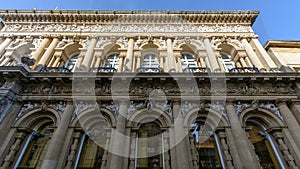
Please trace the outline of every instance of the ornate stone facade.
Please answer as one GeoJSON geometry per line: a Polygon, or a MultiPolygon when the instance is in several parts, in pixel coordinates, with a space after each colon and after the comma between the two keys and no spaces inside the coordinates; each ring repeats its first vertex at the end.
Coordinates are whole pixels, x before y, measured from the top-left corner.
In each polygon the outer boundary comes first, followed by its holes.
{"type": "Polygon", "coordinates": [[[275,48],[277,43],[284,46],[295,47],[295,42],[268,42],[265,48],[261,45],[251,27],[258,15],[257,11],[54,11],[44,11],[0,10],[0,17],[6,22],[0,32],[0,168],[38,168],[61,169],[65,168],[138,169],[176,169],[221,168],[225,169],[282,168],[300,168],[300,125],[299,78],[297,70],[297,64],[284,59],[282,52],[275,48]]]}

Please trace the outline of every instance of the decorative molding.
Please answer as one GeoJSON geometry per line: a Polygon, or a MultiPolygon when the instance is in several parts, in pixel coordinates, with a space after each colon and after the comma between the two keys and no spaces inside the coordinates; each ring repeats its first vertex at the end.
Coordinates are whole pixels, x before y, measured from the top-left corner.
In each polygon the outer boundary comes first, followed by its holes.
{"type": "MultiPolygon", "coordinates": [[[[126,11],[88,10],[0,10],[0,17],[7,23],[18,23],[22,22],[27,23],[31,23],[35,22],[42,23],[55,23],[59,24],[66,23],[93,23],[102,24],[117,23],[115,24],[126,23],[136,24],[147,23],[151,24],[154,23],[178,23],[203,24],[207,23],[224,24],[222,23],[234,24],[238,23],[248,25],[252,25],[258,15],[259,11],[189,11],[136,11],[126,11]]],[[[62,27],[62,29],[66,29],[66,27],[62,27]]]]}
{"type": "Polygon", "coordinates": [[[96,85],[93,89],[85,86],[82,87],[78,86],[72,90],[72,86],[68,85],[46,84],[40,84],[42,85],[34,84],[24,85],[21,91],[22,94],[28,94],[32,95],[39,94],[67,95],[74,94],[86,94],[107,95],[111,95],[112,91],[113,90],[113,93],[125,93],[131,95],[148,95],[152,92],[158,95],[179,95],[177,94],[186,95],[218,95],[222,94],[233,95],[277,95],[296,94],[295,90],[292,86],[292,83],[286,84],[282,83],[270,84],[272,83],[259,84],[261,83],[245,84],[244,83],[238,84],[227,84],[225,88],[212,88],[209,84],[205,85],[201,84],[197,85],[189,86],[180,89],[175,84],[171,83],[167,83],[161,84],[159,83],[150,85],[147,83],[140,84],[132,84],[129,89],[125,87],[121,86],[118,89],[112,89],[110,84],[96,85]]]}
{"type": "Polygon", "coordinates": [[[17,120],[18,119],[24,115],[25,114],[35,109],[40,108],[41,104],[39,103],[35,103],[27,102],[29,103],[25,103],[21,109],[17,116],[17,120]]]}
{"type": "Polygon", "coordinates": [[[240,33],[245,33],[252,32],[251,26],[237,25],[215,25],[211,26],[207,25],[202,25],[198,26],[186,24],[142,24],[138,25],[134,24],[113,24],[115,23],[104,25],[93,24],[95,25],[88,24],[84,25],[76,24],[78,25],[70,24],[42,24],[38,23],[36,24],[8,24],[5,28],[4,32],[36,32],[59,33],[68,32],[79,33],[88,32],[93,33],[106,32],[110,33],[114,32],[121,33],[148,33],[152,32],[165,33],[208,33],[217,33],[215,32],[224,33],[233,33],[231,32],[240,33]]]}
{"type": "Polygon", "coordinates": [[[238,102],[234,104],[235,110],[238,116],[239,116],[241,112],[242,113],[245,109],[250,108],[253,110],[258,109],[256,108],[260,108],[268,110],[273,113],[280,119],[283,121],[284,121],[283,117],[282,117],[281,113],[275,104],[271,103],[267,103],[255,101],[252,101],[251,105],[250,103],[245,103],[238,101],[238,102]]]}

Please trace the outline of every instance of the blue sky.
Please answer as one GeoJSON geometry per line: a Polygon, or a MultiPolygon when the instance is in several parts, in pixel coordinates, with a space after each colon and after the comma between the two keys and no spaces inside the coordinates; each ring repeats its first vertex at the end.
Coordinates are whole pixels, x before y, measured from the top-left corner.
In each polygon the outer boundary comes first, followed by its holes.
{"type": "Polygon", "coordinates": [[[263,44],[268,40],[300,40],[300,0],[126,0],[52,0],[0,0],[0,9],[31,9],[35,8],[43,10],[66,9],[86,9],[99,10],[103,9],[108,10],[259,10],[260,13],[253,27],[254,31],[259,35],[259,39],[263,44]]]}

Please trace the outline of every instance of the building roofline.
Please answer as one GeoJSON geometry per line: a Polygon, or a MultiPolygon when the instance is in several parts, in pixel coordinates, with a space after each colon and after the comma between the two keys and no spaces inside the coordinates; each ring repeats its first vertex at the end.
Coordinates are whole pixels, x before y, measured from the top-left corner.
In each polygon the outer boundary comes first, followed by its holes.
{"type": "Polygon", "coordinates": [[[160,21],[164,23],[165,20],[176,22],[176,16],[181,20],[185,20],[190,23],[201,23],[224,24],[241,24],[252,25],[257,17],[260,11],[254,10],[218,10],[214,11],[210,10],[201,10],[197,11],[181,10],[183,11],[177,10],[37,10],[33,10],[0,10],[0,17],[2,17],[4,21],[12,23],[17,22],[33,22],[31,21],[40,22],[75,22],[73,21],[82,22],[94,22],[103,20],[107,22],[113,21],[117,19],[123,18],[126,22],[139,21],[144,22],[148,20],[152,22],[155,18],[155,21],[160,21]]]}
{"type": "Polygon", "coordinates": [[[264,45],[264,47],[267,51],[270,47],[283,47],[288,48],[286,47],[291,48],[300,48],[300,40],[268,40],[264,45]]]}

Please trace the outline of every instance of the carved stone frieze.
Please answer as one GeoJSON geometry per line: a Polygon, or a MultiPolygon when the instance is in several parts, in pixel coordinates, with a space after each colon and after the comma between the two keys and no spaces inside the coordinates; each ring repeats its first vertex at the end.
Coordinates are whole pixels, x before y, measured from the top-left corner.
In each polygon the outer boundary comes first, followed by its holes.
{"type": "Polygon", "coordinates": [[[90,109],[99,107],[98,106],[95,102],[89,101],[77,101],[75,104],[75,108],[76,106],[75,111],[76,115],[78,115],[84,111],[90,109]]]}
{"type": "Polygon", "coordinates": [[[29,103],[25,103],[21,109],[17,116],[17,120],[18,119],[24,115],[25,114],[31,111],[32,110],[39,108],[41,105],[42,104],[38,103],[34,102],[36,103],[27,102],[29,103]]]}
{"type": "Polygon", "coordinates": [[[200,33],[205,32],[252,32],[250,26],[236,25],[199,25],[199,26],[188,24],[171,24],[173,25],[167,24],[141,24],[137,25],[133,24],[116,24],[112,23],[107,25],[100,25],[96,24],[92,25],[67,24],[42,24],[36,23],[38,24],[10,24],[6,26],[5,31],[10,32],[124,32],[128,33],[135,32],[184,32],[182,33],[189,32],[196,32],[200,33]]]}
{"type": "Polygon", "coordinates": [[[234,104],[235,110],[238,116],[242,113],[245,109],[250,108],[253,110],[260,108],[268,110],[273,113],[279,118],[283,121],[284,121],[283,117],[282,117],[281,113],[278,108],[277,108],[275,104],[271,103],[260,102],[256,101],[252,101],[252,103],[240,102],[239,100],[238,102],[234,104]]]}
{"type": "Polygon", "coordinates": [[[202,109],[204,110],[205,108],[212,109],[216,111],[222,115],[228,122],[228,116],[224,106],[224,104],[222,104],[219,102],[209,103],[205,103],[205,105],[203,101],[203,104],[195,102],[184,101],[181,105],[181,111],[184,118],[191,110],[198,108],[201,110],[202,109]]]}
{"type": "Polygon", "coordinates": [[[64,111],[66,107],[66,102],[65,101],[61,101],[58,103],[51,103],[47,106],[54,109],[57,111],[62,114],[64,111]]]}
{"type": "Polygon", "coordinates": [[[198,45],[197,47],[201,48],[199,49],[203,49],[205,48],[204,45],[203,38],[201,37],[192,38],[188,37],[182,38],[175,37],[174,41],[173,42],[173,47],[176,48],[179,46],[177,45],[184,44],[182,43],[187,44],[194,43],[198,45]]]}
{"type": "Polygon", "coordinates": [[[118,87],[111,88],[111,84],[105,84],[91,86],[83,86],[77,85],[75,89],[70,85],[60,85],[54,84],[55,85],[46,84],[36,85],[32,84],[23,86],[21,93],[34,95],[35,94],[48,94],[59,95],[82,94],[88,94],[105,95],[118,94],[141,95],[157,94],[158,95],[196,95],[194,94],[201,95],[261,95],[276,95],[295,94],[295,89],[293,89],[292,84],[277,83],[275,84],[268,83],[264,84],[257,83],[249,84],[227,84],[226,88],[222,87],[210,87],[210,84],[205,85],[201,84],[195,85],[191,85],[187,84],[184,88],[179,88],[176,84],[172,83],[167,83],[161,84],[157,83],[153,84],[145,83],[135,84],[131,84],[129,88],[125,85],[118,85],[118,87]]]}

